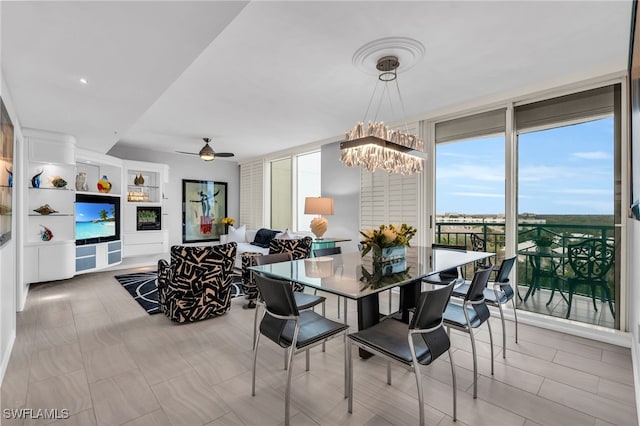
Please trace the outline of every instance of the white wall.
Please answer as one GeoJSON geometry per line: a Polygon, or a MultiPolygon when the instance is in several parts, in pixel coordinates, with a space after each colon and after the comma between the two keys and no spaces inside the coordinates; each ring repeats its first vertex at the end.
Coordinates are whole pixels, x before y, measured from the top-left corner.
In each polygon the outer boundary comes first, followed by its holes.
{"type": "MultiPolygon", "coordinates": [[[[633,219],[627,219],[627,223],[629,247],[628,259],[629,271],[628,280],[629,278],[628,309],[629,314],[628,323],[629,331],[633,335],[632,344],[632,354],[633,360],[636,403],[636,406],[640,408],[640,309],[640,222],[633,219]]],[[[640,425],[640,410],[638,410],[639,422],[640,425]]]]}
{"type": "MultiPolygon", "coordinates": [[[[16,333],[16,313],[18,305],[16,295],[17,284],[16,267],[17,252],[16,251],[18,234],[16,224],[16,218],[21,214],[16,195],[21,184],[24,180],[20,178],[21,174],[17,174],[19,167],[14,167],[14,187],[12,195],[12,239],[0,249],[0,384],[6,370],[16,333]]],[[[14,111],[9,91],[1,75],[0,93],[14,126],[14,135],[21,135],[19,123],[14,111]]],[[[14,166],[19,164],[15,148],[14,150],[14,166]]]]}
{"type": "Polygon", "coordinates": [[[351,242],[339,243],[343,251],[357,251],[357,246],[360,240],[359,230],[360,172],[360,168],[352,168],[344,166],[339,160],[340,156],[339,142],[321,146],[321,162],[322,166],[321,181],[321,196],[334,198],[334,215],[327,217],[329,223],[327,236],[351,238],[351,242]]]}
{"type": "Polygon", "coordinates": [[[209,180],[221,182],[227,182],[227,215],[238,220],[239,216],[239,167],[236,162],[217,159],[211,162],[205,162],[195,156],[146,150],[127,146],[116,146],[107,153],[121,159],[161,163],[169,165],[169,182],[166,188],[165,195],[168,199],[165,203],[168,215],[166,219],[169,232],[169,246],[182,244],[182,179],[209,180]]]}

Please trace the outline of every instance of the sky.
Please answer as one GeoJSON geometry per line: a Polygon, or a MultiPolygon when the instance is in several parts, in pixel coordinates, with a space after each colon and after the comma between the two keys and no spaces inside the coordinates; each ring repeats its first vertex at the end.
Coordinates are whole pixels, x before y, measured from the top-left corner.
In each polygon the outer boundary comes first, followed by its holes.
{"type": "MultiPolygon", "coordinates": [[[[613,116],[585,123],[523,134],[518,137],[518,213],[553,214],[613,214],[613,165],[613,116]]],[[[436,149],[436,214],[451,212],[474,214],[504,214],[505,158],[504,137],[500,136],[443,144],[439,144],[436,149]]]]}

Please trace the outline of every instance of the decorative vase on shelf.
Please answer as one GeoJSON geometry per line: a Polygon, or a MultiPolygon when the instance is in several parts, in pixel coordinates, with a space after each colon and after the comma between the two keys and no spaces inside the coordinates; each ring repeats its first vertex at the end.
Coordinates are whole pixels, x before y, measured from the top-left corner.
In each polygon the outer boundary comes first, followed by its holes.
{"type": "Polygon", "coordinates": [[[145,180],[141,173],[140,174],[135,176],[134,181],[134,185],[140,186],[144,185],[145,180]]]}
{"type": "Polygon", "coordinates": [[[79,172],[76,178],[75,186],[77,191],[88,191],[87,176],[86,172],[79,172]]]}
{"type": "Polygon", "coordinates": [[[8,174],[7,182],[7,186],[10,187],[14,186],[13,185],[13,172],[9,170],[9,169],[5,167],[6,170],[8,174]]]}
{"type": "Polygon", "coordinates": [[[97,185],[98,191],[102,193],[109,193],[112,187],[112,186],[106,175],[105,175],[98,181],[97,185]]]}
{"type": "Polygon", "coordinates": [[[40,177],[44,171],[45,170],[42,170],[31,178],[32,187],[35,188],[39,188],[40,186],[40,177]]]}
{"type": "Polygon", "coordinates": [[[44,229],[40,231],[41,240],[44,241],[50,241],[54,236],[52,231],[48,228],[43,225],[39,225],[44,229]]]}

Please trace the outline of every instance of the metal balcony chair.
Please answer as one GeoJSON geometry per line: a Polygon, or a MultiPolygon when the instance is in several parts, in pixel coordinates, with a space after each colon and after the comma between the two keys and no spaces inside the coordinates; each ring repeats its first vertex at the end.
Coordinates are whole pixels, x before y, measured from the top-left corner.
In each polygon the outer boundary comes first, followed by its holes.
{"type": "MultiPolygon", "coordinates": [[[[470,236],[472,251],[479,251],[486,252],[487,245],[485,240],[478,235],[473,232],[470,236]]],[[[475,262],[475,270],[482,269],[490,267],[494,267],[490,259],[491,258],[485,258],[475,262]]]]}
{"type": "MultiPolygon", "coordinates": [[[[253,351],[252,384],[252,396],[255,396],[255,383],[257,358],[260,336],[263,335],[281,347],[288,349],[288,369],[285,396],[285,425],[290,425],[290,404],[291,382],[293,367],[293,355],[306,350],[307,356],[307,371],[308,369],[308,349],[339,335],[345,335],[349,326],[328,319],[310,310],[301,311],[296,307],[293,291],[289,282],[256,275],[255,280],[263,301],[259,302],[265,306],[264,313],[259,328],[259,333],[255,341],[253,351]]],[[[346,383],[347,377],[346,343],[345,346],[345,381],[345,398],[347,395],[346,383]]]]}
{"type": "Polygon", "coordinates": [[[569,318],[571,311],[573,296],[578,286],[589,286],[594,308],[597,312],[596,301],[596,288],[600,286],[601,292],[601,301],[607,301],[612,315],[615,319],[615,312],[613,304],[613,299],[606,276],[613,265],[615,256],[615,247],[603,240],[594,238],[585,240],[576,244],[571,244],[567,246],[568,256],[568,262],[574,272],[574,276],[565,277],[560,275],[559,279],[567,282],[569,295],[566,319],[569,318]]]}
{"type": "Polygon", "coordinates": [[[491,374],[494,375],[493,340],[490,324],[488,320],[490,317],[490,312],[485,302],[484,293],[492,268],[487,268],[476,271],[470,285],[469,290],[465,296],[462,304],[453,302],[449,302],[443,316],[443,320],[448,329],[453,328],[468,333],[471,341],[473,359],[474,381],[474,388],[473,397],[477,399],[477,357],[475,345],[475,341],[473,329],[477,328],[486,322],[489,331],[491,351],[491,374]]]}
{"type": "Polygon", "coordinates": [[[351,353],[353,345],[387,359],[387,383],[391,386],[391,374],[390,365],[392,361],[414,372],[416,380],[418,396],[420,425],[424,425],[424,411],[422,378],[420,370],[420,365],[429,365],[445,352],[449,353],[452,377],[453,407],[453,421],[457,420],[455,366],[451,354],[449,337],[443,326],[443,313],[449,301],[453,284],[421,293],[415,313],[409,325],[391,318],[386,319],[371,327],[348,335],[350,343],[347,348],[348,370],[348,412],[352,414],[353,398],[353,363],[351,353]]]}
{"type": "MultiPolygon", "coordinates": [[[[515,293],[509,281],[509,275],[515,262],[516,256],[503,260],[499,268],[494,282],[490,283],[492,288],[487,287],[483,291],[485,302],[489,305],[494,306],[499,308],[501,320],[503,340],[503,358],[506,358],[506,335],[504,315],[502,305],[510,301],[512,302],[515,325],[515,342],[518,343],[518,326],[515,299],[514,298],[515,293]]],[[[466,283],[457,287],[453,291],[453,297],[464,298],[467,294],[470,287],[470,283],[466,283]]]]}
{"type": "MultiPolygon", "coordinates": [[[[314,257],[328,256],[332,255],[341,254],[341,247],[330,247],[326,248],[321,248],[313,250],[314,257]]],[[[340,318],[340,301],[341,297],[337,295],[337,317],[340,318]]],[[[317,290],[315,290],[313,294],[317,294],[317,290]]],[[[347,303],[345,298],[344,304],[347,303]]],[[[346,310],[346,305],[345,308],[346,310]]]]}

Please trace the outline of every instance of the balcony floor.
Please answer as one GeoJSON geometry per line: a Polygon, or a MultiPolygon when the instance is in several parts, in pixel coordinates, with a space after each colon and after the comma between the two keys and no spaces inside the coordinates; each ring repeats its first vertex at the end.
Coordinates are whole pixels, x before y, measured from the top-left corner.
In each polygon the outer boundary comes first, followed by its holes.
{"type": "MultiPolygon", "coordinates": [[[[572,305],[571,314],[569,319],[604,327],[615,328],[615,320],[609,308],[608,303],[596,299],[596,303],[597,311],[594,310],[592,298],[579,295],[574,295],[572,305]]],[[[529,297],[526,302],[517,300],[518,309],[561,318],[566,318],[568,304],[557,291],[552,301],[547,307],[546,304],[552,291],[543,288],[535,292],[534,295],[529,297]]],[[[519,286],[521,296],[524,298],[529,287],[524,285],[519,286]]]]}

